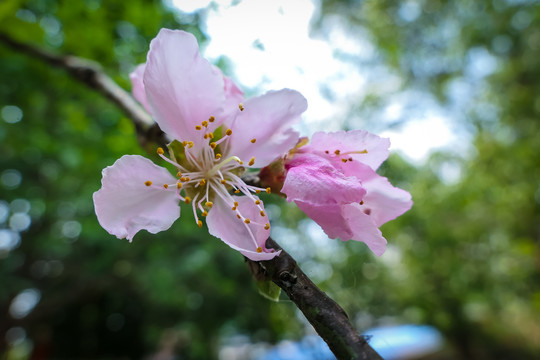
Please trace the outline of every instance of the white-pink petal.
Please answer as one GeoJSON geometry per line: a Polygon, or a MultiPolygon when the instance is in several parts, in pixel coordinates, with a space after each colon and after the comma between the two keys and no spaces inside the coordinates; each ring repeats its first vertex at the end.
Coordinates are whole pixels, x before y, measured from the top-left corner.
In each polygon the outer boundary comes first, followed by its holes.
{"type": "Polygon", "coordinates": [[[145,90],[143,80],[146,64],[139,64],[135,69],[130,75],[130,79],[132,84],[132,91],[133,95],[138,102],[145,108],[145,110],[151,113],[151,110],[147,99],[145,90]]]}
{"type": "Polygon", "coordinates": [[[307,108],[307,101],[299,92],[288,89],[283,89],[279,91],[271,91],[261,96],[248,99],[243,103],[244,108],[229,125],[233,132],[230,141],[227,146],[226,153],[230,155],[236,155],[247,164],[251,157],[255,157],[253,167],[258,168],[266,166],[278,157],[286,153],[298,142],[299,134],[290,127],[300,120],[301,115],[307,108]],[[257,141],[252,143],[252,138],[257,141]]]}
{"type": "Polygon", "coordinates": [[[244,218],[250,218],[250,224],[245,224],[242,219],[238,219],[236,211],[231,210],[233,203],[227,203],[221,198],[216,198],[214,204],[207,217],[206,221],[210,234],[219,238],[232,248],[238,251],[248,258],[255,261],[269,260],[279,255],[280,251],[265,248],[265,244],[271,232],[265,229],[264,225],[268,223],[268,217],[260,214],[260,210],[254,202],[254,200],[246,196],[239,197],[233,195],[232,202],[236,201],[239,204],[237,208],[244,218]],[[257,247],[261,247],[263,252],[257,252],[257,247]]]}
{"type": "Polygon", "coordinates": [[[313,135],[311,141],[306,147],[301,149],[306,152],[314,152],[322,155],[329,151],[327,157],[332,159],[336,166],[343,169],[346,175],[350,176],[347,172],[347,168],[351,162],[343,163],[341,158],[351,158],[355,161],[366,164],[374,170],[376,170],[384,160],[388,157],[390,142],[388,138],[383,138],[364,130],[353,130],[349,131],[341,131],[330,133],[318,132],[313,135]],[[340,154],[350,154],[337,156],[335,154],[335,150],[339,150],[340,154]],[[362,153],[365,149],[366,153],[362,153]]]}
{"type": "Polygon", "coordinates": [[[119,159],[111,166],[104,169],[102,173],[102,188],[93,194],[94,205],[98,220],[102,227],[110,233],[120,238],[126,238],[131,241],[136,233],[143,229],[155,234],[160,231],[167,230],[180,215],[180,208],[174,190],[165,190],[162,184],[175,184],[176,180],[166,169],[156,165],[151,161],[141,156],[135,155],[125,155],[119,159]],[[144,184],[149,180],[153,182],[152,187],[144,184]]]}
{"type": "Polygon", "coordinates": [[[182,141],[194,141],[197,149],[203,140],[201,131],[197,131],[194,127],[213,116],[217,118],[221,115],[225,101],[224,80],[221,72],[200,55],[197,41],[192,34],[177,30],[162,29],[157,36],[151,43],[144,74],[144,85],[149,104],[156,121],[162,130],[172,138],[182,141]]]}
{"type": "Polygon", "coordinates": [[[365,214],[358,203],[328,206],[308,204],[297,201],[297,205],[306,215],[319,224],[326,234],[332,239],[339,238],[344,241],[351,240],[364,242],[370,249],[374,253],[378,256],[382,255],[385,250],[387,242],[371,217],[365,214]]]}
{"type": "Polygon", "coordinates": [[[337,170],[330,161],[320,156],[312,154],[300,154],[294,156],[287,164],[288,172],[281,192],[287,195],[287,199],[289,202],[297,200],[307,203],[319,205],[326,205],[345,204],[353,202],[361,202],[366,192],[359,179],[355,177],[345,177],[342,172],[337,170]]]}

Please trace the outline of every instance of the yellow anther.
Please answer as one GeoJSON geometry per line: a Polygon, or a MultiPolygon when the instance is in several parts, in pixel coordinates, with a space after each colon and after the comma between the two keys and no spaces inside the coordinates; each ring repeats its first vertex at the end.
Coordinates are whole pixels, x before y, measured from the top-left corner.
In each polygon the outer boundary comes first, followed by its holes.
{"type": "Polygon", "coordinates": [[[182,184],[179,182],[177,182],[176,187],[177,185],[177,189],[178,189],[182,188],[182,184]]]}
{"type": "Polygon", "coordinates": [[[271,189],[272,188],[268,187],[265,189],[266,193],[271,194],[271,189]]]}
{"type": "Polygon", "coordinates": [[[202,126],[207,127],[208,125],[208,120],[207,122],[206,120],[202,122],[202,126]]]}
{"type": "Polygon", "coordinates": [[[177,172],[176,176],[180,178],[182,175],[183,174],[179,171],[180,172],[177,172]]]}
{"type": "Polygon", "coordinates": [[[255,190],[255,193],[258,194],[262,191],[260,190],[255,190]]]}
{"type": "Polygon", "coordinates": [[[339,155],[340,154],[340,150],[338,149],[339,150],[335,150],[334,154],[335,152],[335,155],[339,155]]]}
{"type": "Polygon", "coordinates": [[[182,182],[186,182],[186,180],[187,182],[186,177],[181,177],[179,180],[182,182]]]}
{"type": "Polygon", "coordinates": [[[237,194],[240,193],[240,190],[238,189],[233,192],[237,194]]]}
{"type": "Polygon", "coordinates": [[[166,189],[168,189],[168,184],[163,184],[163,187],[166,189]]]}
{"type": "Polygon", "coordinates": [[[200,186],[204,186],[206,183],[205,179],[201,179],[199,183],[200,186]]]}
{"type": "Polygon", "coordinates": [[[354,160],[352,159],[354,158],[350,157],[349,156],[348,161],[352,162],[354,160]]]}
{"type": "Polygon", "coordinates": [[[235,207],[238,207],[239,206],[238,202],[235,201],[234,204],[235,207]]]}
{"type": "Polygon", "coordinates": [[[205,204],[205,206],[208,206],[206,207],[211,208],[213,205],[213,203],[209,201],[208,200],[205,204]]]}
{"type": "Polygon", "coordinates": [[[201,215],[204,217],[205,217],[209,214],[208,213],[207,211],[203,211],[201,215]]]}
{"type": "Polygon", "coordinates": [[[264,217],[265,215],[264,211],[261,210],[260,213],[260,215],[264,217]]]}
{"type": "Polygon", "coordinates": [[[256,205],[259,205],[261,202],[258,198],[255,202],[256,205]]]}
{"type": "Polygon", "coordinates": [[[157,149],[157,154],[162,155],[164,154],[164,152],[163,148],[159,147],[157,149]]]}
{"type": "Polygon", "coordinates": [[[214,136],[212,132],[211,132],[207,134],[208,138],[213,139],[214,137],[214,136]]]}
{"type": "Polygon", "coordinates": [[[365,204],[364,203],[363,199],[362,202],[361,200],[359,204],[361,205],[365,204]]]}
{"type": "Polygon", "coordinates": [[[241,165],[243,165],[243,161],[242,161],[238,159],[235,160],[241,165]]]}
{"type": "Polygon", "coordinates": [[[248,218],[247,217],[244,221],[244,223],[249,224],[250,223],[250,219],[248,218]]]}
{"type": "Polygon", "coordinates": [[[240,103],[239,106],[240,111],[243,111],[244,109],[244,107],[242,103],[240,103]]]}
{"type": "Polygon", "coordinates": [[[225,184],[228,182],[224,179],[222,179],[221,182],[221,184],[225,184]]]}
{"type": "Polygon", "coordinates": [[[184,201],[185,201],[186,204],[189,204],[191,202],[191,198],[187,196],[186,196],[184,201]]]}
{"type": "Polygon", "coordinates": [[[329,151],[327,150],[324,151],[326,152],[324,153],[329,154],[329,151]]]}
{"type": "Polygon", "coordinates": [[[144,183],[146,186],[151,186],[152,185],[152,181],[149,181],[149,180],[144,183]]]}
{"type": "Polygon", "coordinates": [[[345,163],[348,161],[347,159],[343,158],[340,160],[345,163]]]}
{"type": "Polygon", "coordinates": [[[214,149],[216,148],[217,144],[215,142],[211,142],[210,145],[211,148],[214,149]]]}
{"type": "Polygon", "coordinates": [[[261,247],[257,247],[256,251],[258,252],[256,253],[261,253],[263,251],[261,247]]]}
{"type": "Polygon", "coordinates": [[[234,211],[237,209],[236,205],[235,207],[234,205],[231,209],[234,211]]]}
{"type": "Polygon", "coordinates": [[[198,227],[201,228],[202,228],[203,224],[201,220],[198,220],[197,223],[198,227]]]}
{"type": "Polygon", "coordinates": [[[202,128],[202,126],[200,125],[196,125],[195,128],[197,130],[201,130],[202,128]]]}
{"type": "Polygon", "coordinates": [[[227,137],[228,136],[232,135],[232,130],[231,129],[227,129],[225,133],[226,133],[227,137]]]}
{"type": "Polygon", "coordinates": [[[219,159],[223,156],[219,153],[216,153],[215,158],[217,159],[219,159]]]}
{"type": "Polygon", "coordinates": [[[255,143],[256,141],[256,139],[254,138],[250,140],[251,143],[255,143]]]}
{"type": "Polygon", "coordinates": [[[188,182],[190,181],[190,178],[188,177],[185,178],[187,183],[188,182]]]}
{"type": "Polygon", "coordinates": [[[241,219],[241,217],[238,213],[237,215],[237,218],[240,219],[241,219]]]}
{"type": "Polygon", "coordinates": [[[203,138],[206,139],[208,138],[208,134],[204,134],[203,138]]]}
{"type": "Polygon", "coordinates": [[[187,141],[183,141],[182,144],[184,147],[188,145],[188,142],[187,141]]]}
{"type": "Polygon", "coordinates": [[[360,154],[367,154],[368,153],[367,149],[364,149],[364,150],[357,152],[360,154]]]}
{"type": "Polygon", "coordinates": [[[255,161],[255,157],[252,157],[248,163],[249,166],[252,166],[253,165],[255,161]]]}
{"type": "Polygon", "coordinates": [[[266,224],[265,224],[264,228],[265,230],[269,230],[270,226],[270,224],[268,223],[266,224]]]}
{"type": "Polygon", "coordinates": [[[187,145],[188,143],[188,148],[192,148],[194,145],[195,144],[191,141],[188,141],[187,145]]]}
{"type": "Polygon", "coordinates": [[[215,117],[214,116],[210,116],[209,120],[207,120],[211,123],[215,121],[215,117]]]}

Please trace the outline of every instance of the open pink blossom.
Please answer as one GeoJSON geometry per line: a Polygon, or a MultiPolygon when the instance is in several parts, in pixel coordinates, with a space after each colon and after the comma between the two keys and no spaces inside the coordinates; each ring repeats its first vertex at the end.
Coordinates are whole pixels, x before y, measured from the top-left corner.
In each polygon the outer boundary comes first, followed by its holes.
{"type": "Polygon", "coordinates": [[[289,128],[307,108],[307,102],[299,92],[287,89],[269,92],[261,96],[244,100],[243,94],[233,81],[199,55],[198,45],[194,36],[186,32],[163,29],[151,43],[146,64],[139,66],[131,76],[134,96],[153,116],[160,127],[173,141],[168,147],[168,158],[162,148],[157,149],[159,156],[175,168],[175,175],[138,155],[126,155],[104,170],[101,189],[94,194],[94,203],[99,222],[111,234],[131,240],[138,231],[144,229],[152,233],[167,230],[180,215],[179,201],[190,204],[196,224],[202,228],[204,217],[210,233],[252,260],[269,260],[280,253],[265,247],[270,225],[263,204],[256,194],[270,190],[246,184],[241,177],[245,168],[263,167],[288,151],[298,141],[298,133],[289,128]]]}
{"type": "Polygon", "coordinates": [[[392,186],[385,177],[379,176],[375,171],[388,155],[389,140],[361,130],[347,132],[343,131],[332,133],[319,132],[314,134],[310,143],[301,147],[285,162],[286,176],[282,190],[288,201],[293,201],[311,218],[320,225],[330,238],[340,238],[344,240],[355,240],[364,242],[377,255],[382,255],[386,247],[386,241],[379,229],[382,224],[397,217],[411,208],[412,204],[410,193],[392,186]]]}

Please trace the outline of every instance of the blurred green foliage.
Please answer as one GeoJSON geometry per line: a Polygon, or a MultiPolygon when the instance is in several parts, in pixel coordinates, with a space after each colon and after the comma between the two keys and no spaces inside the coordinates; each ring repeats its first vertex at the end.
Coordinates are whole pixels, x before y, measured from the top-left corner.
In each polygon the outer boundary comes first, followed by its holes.
{"type": "MultiPolygon", "coordinates": [[[[382,60],[404,79],[403,89],[419,87],[436,96],[443,106],[451,103],[450,88],[456,81],[473,81],[466,69],[472,52],[481,49],[497,59],[497,67],[459,117],[474,136],[473,148],[468,154],[436,153],[422,166],[412,166],[395,154],[380,171],[395,184],[412,192],[415,205],[410,212],[382,228],[391,246],[379,260],[360,244],[324,239],[295,207],[275,198],[267,209],[276,218],[274,237],[297,258],[307,274],[344,307],[361,330],[383,323],[427,323],[436,326],[447,337],[450,358],[533,359],[540,357],[540,121],[540,9],[533,1],[376,1],[323,1],[317,28],[324,30],[324,19],[335,16],[349,25],[352,32],[366,29],[382,60]],[[461,175],[451,182],[444,176],[448,167],[461,175]]],[[[176,223],[170,231],[157,235],[139,234],[131,245],[108,234],[96,223],[91,196],[100,186],[100,171],[124,154],[141,154],[131,122],[110,103],[71,78],[66,73],[0,45],[0,227],[1,241],[19,245],[10,250],[0,250],[0,351],[6,351],[9,342],[18,344],[17,352],[3,353],[6,359],[26,358],[25,348],[35,357],[72,358],[140,358],[172,347],[181,358],[204,359],[215,357],[221,341],[237,334],[249,334],[252,341],[271,341],[302,336],[304,326],[291,302],[271,303],[259,295],[241,256],[185,219],[176,223]],[[14,319],[10,305],[16,295],[31,288],[38,291],[40,301],[31,313],[14,319]],[[21,229],[19,243],[16,234],[9,229],[21,229]]],[[[136,64],[144,61],[149,42],[161,27],[186,29],[205,42],[200,14],[180,15],[158,1],[80,1],[30,0],[0,2],[0,31],[21,41],[64,54],[73,54],[98,61],[115,81],[129,89],[128,74],[136,64]]],[[[369,114],[368,106],[378,106],[386,100],[374,95],[357,108],[369,114]]]]}

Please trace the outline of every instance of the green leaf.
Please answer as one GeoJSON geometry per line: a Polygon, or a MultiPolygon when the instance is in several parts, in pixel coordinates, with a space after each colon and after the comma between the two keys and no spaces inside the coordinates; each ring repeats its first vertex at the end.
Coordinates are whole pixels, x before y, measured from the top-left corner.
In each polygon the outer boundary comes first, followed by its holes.
{"type": "Polygon", "coordinates": [[[281,291],[281,288],[271,281],[257,281],[257,284],[259,292],[262,296],[272,301],[278,302],[281,291]]]}

